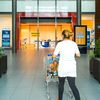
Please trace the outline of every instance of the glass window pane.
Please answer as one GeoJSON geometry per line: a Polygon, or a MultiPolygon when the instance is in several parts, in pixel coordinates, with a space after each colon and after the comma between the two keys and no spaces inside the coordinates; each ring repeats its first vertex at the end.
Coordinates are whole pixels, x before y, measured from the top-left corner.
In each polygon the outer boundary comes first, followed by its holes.
{"type": "Polygon", "coordinates": [[[5,0],[4,2],[4,0],[0,0],[0,47],[7,48],[12,48],[12,13],[11,15],[12,9],[12,1],[5,0]]]}
{"type": "Polygon", "coordinates": [[[82,7],[81,5],[82,12],[89,12],[90,13],[91,12],[95,12],[95,1],[97,0],[80,0],[83,2],[81,3],[82,7]]]}
{"type": "Polygon", "coordinates": [[[0,12],[12,12],[12,0],[0,0],[0,12]]]}
{"type": "Polygon", "coordinates": [[[82,0],[82,6],[81,10],[82,8],[81,22],[82,25],[86,25],[87,27],[87,48],[89,49],[90,48],[94,48],[95,44],[95,0],[88,0],[86,1],[82,0]]]}
{"type": "Polygon", "coordinates": [[[39,0],[39,12],[55,12],[55,0],[39,0]]]}
{"type": "Polygon", "coordinates": [[[37,0],[17,0],[17,12],[37,12],[37,0]]]}
{"type": "Polygon", "coordinates": [[[76,0],[57,0],[57,12],[76,12],[76,0]]]}
{"type": "Polygon", "coordinates": [[[31,48],[29,49],[36,47],[37,47],[37,41],[36,43],[38,35],[38,34],[37,30],[38,31],[37,16],[38,12],[37,11],[37,0],[17,0],[17,18],[16,20],[17,26],[16,30],[17,34],[20,34],[18,35],[17,35],[19,43],[19,45],[18,43],[19,47],[23,49],[24,48],[31,48]]]}
{"type": "MultiPolygon", "coordinates": [[[[45,42],[50,41],[50,46],[53,47],[54,47],[55,43],[55,0],[40,0],[39,3],[39,28],[40,38],[39,36],[40,41],[44,42],[47,41],[45,42]],[[46,20],[41,19],[43,18],[46,20]]],[[[40,43],[40,47],[43,47],[41,45],[40,43]]]]}
{"type": "Polygon", "coordinates": [[[68,30],[72,32],[73,32],[73,28],[76,23],[76,9],[77,11],[76,4],[76,0],[57,0],[57,13],[56,13],[58,18],[61,18],[63,20],[65,17],[66,21],[67,22],[62,21],[64,22],[59,22],[59,24],[57,19],[57,38],[58,42],[60,40],[62,40],[62,38],[61,34],[63,30],[68,30]],[[70,19],[71,17],[71,21],[69,22],[67,21],[69,17],[70,19]]]}

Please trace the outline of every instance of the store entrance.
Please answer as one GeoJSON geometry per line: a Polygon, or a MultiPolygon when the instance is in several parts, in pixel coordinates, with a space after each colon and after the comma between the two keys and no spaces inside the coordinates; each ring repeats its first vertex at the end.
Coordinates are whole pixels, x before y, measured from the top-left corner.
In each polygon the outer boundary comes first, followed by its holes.
{"type": "Polygon", "coordinates": [[[31,49],[36,48],[37,45],[36,44],[38,34],[37,31],[37,25],[36,24],[26,23],[25,24],[21,23],[20,28],[20,48],[23,49],[31,49]]]}
{"type": "MultiPolygon", "coordinates": [[[[39,48],[44,48],[44,46],[42,44],[43,41],[49,41],[50,47],[50,48],[54,48],[55,46],[55,41],[56,43],[55,38],[55,25],[56,24],[52,23],[47,24],[49,23],[43,23],[39,25],[39,33],[37,33],[37,25],[35,24],[29,23],[25,23],[27,24],[21,24],[20,29],[20,48],[23,49],[32,49],[37,48],[37,39],[39,35],[39,48]]],[[[72,31],[72,27],[71,23],[67,23],[65,24],[62,23],[58,24],[56,28],[57,28],[56,32],[57,32],[56,36],[57,40],[58,41],[62,39],[61,34],[61,33],[64,29],[68,29],[68,30],[72,31]]]]}
{"type": "Polygon", "coordinates": [[[73,31],[73,25],[71,21],[71,20],[70,16],[69,18],[57,18],[57,24],[55,24],[55,18],[39,18],[39,23],[37,23],[37,18],[24,18],[26,17],[22,18],[24,17],[21,18],[20,29],[20,36],[19,34],[20,39],[19,37],[20,43],[20,49],[27,49],[48,48],[48,47],[50,48],[54,48],[56,43],[58,43],[56,42],[62,39],[61,34],[62,31],[66,29],[72,31],[73,31]]]}

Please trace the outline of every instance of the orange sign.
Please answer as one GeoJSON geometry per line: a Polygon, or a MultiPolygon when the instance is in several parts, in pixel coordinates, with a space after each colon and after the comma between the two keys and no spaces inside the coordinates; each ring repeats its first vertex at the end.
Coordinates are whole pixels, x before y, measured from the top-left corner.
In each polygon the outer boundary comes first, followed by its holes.
{"type": "Polygon", "coordinates": [[[39,33],[31,33],[32,38],[33,37],[35,37],[39,36],[39,33]]]}

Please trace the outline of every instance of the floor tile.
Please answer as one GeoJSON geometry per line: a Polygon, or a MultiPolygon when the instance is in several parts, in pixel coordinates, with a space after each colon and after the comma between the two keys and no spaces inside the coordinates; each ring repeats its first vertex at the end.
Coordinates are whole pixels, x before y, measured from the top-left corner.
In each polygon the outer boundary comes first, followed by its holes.
{"type": "MultiPolygon", "coordinates": [[[[45,63],[46,59],[45,59],[47,54],[50,53],[51,53],[52,49],[42,49],[38,51],[34,50],[28,51],[20,51],[16,54],[14,54],[9,50],[5,51],[8,56],[8,69],[7,74],[3,75],[1,79],[0,77],[0,100],[48,100],[47,90],[45,80],[46,74],[45,63]]],[[[78,88],[80,93],[81,99],[82,100],[99,100],[100,96],[100,84],[94,79],[92,75],[90,75],[89,68],[89,60],[88,55],[81,55],[81,58],[77,59],[77,72],[76,85],[78,88]]],[[[50,89],[50,94],[51,100],[55,100],[55,99],[58,94],[58,88],[56,83],[50,83],[49,87],[50,89]]],[[[73,98],[70,97],[69,88],[66,84],[63,99],[64,100],[74,100],[74,96],[73,98]]]]}

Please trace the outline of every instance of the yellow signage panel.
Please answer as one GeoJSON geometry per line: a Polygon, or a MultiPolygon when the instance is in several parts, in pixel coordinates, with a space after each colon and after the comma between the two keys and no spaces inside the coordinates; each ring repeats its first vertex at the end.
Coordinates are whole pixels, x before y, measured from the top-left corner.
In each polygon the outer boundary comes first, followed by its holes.
{"type": "Polygon", "coordinates": [[[34,37],[38,37],[39,35],[39,33],[31,33],[31,36],[34,37]]]}
{"type": "Polygon", "coordinates": [[[75,32],[75,42],[79,45],[86,45],[86,40],[87,36],[86,32],[87,34],[87,27],[85,26],[75,26],[75,30],[74,28],[75,32]]]}

